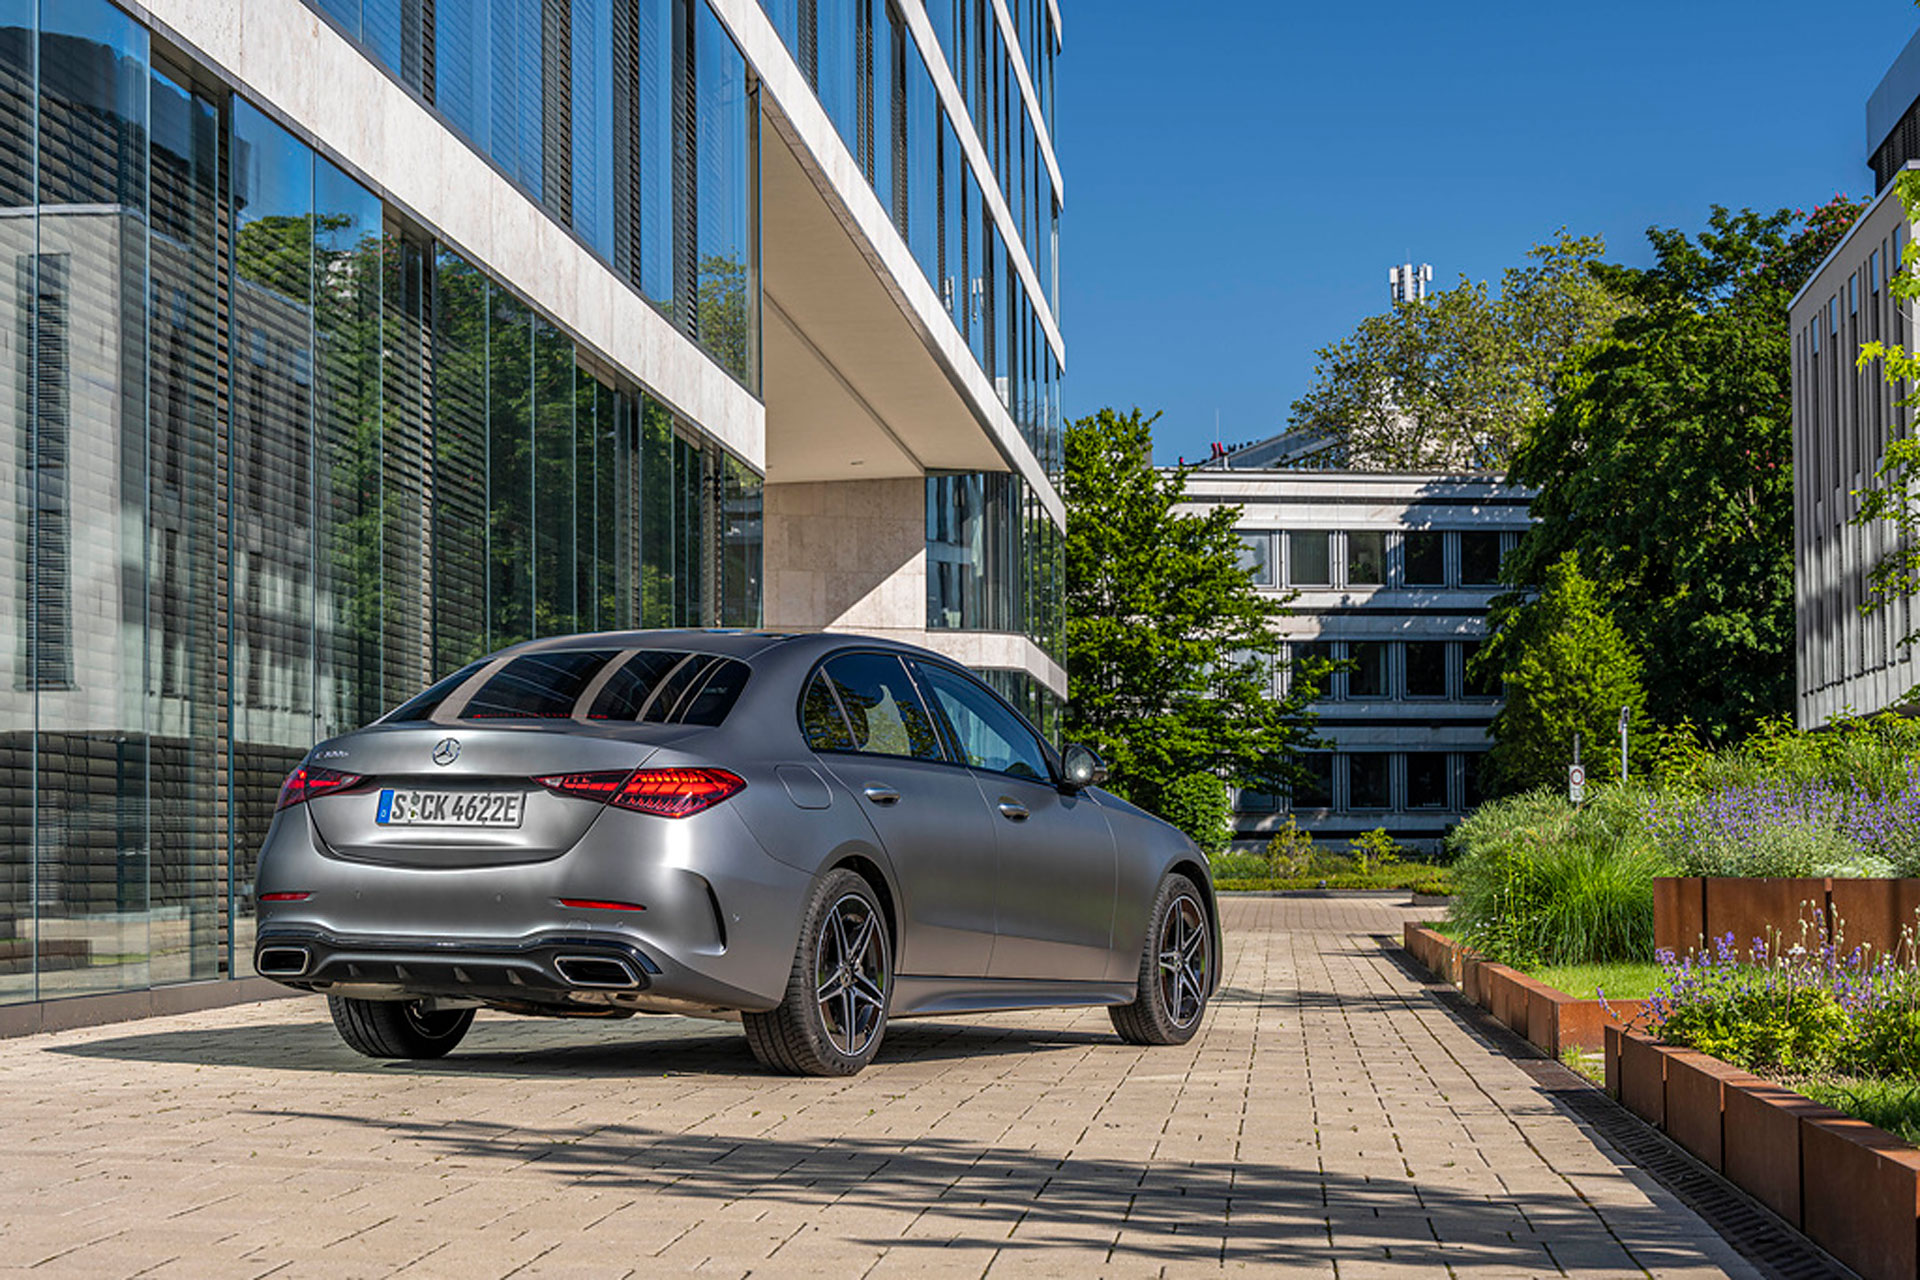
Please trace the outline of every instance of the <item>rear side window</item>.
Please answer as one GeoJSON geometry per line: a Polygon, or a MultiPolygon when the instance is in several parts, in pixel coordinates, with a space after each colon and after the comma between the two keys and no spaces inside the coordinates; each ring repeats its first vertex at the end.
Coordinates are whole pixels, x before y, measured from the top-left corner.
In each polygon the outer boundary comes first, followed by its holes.
{"type": "Polygon", "coordinates": [[[460,711],[461,718],[469,720],[506,719],[570,719],[582,694],[616,653],[608,650],[577,650],[529,654],[514,659],[480,686],[460,711]]]}
{"type": "Polygon", "coordinates": [[[829,686],[824,672],[818,672],[810,681],[801,711],[802,729],[810,749],[817,751],[854,751],[854,743],[851,733],[829,686]]]}
{"type": "Polygon", "coordinates": [[[944,759],[939,737],[901,661],[888,653],[851,653],[832,658],[823,668],[845,710],[855,752],[933,760],[944,759]]]}

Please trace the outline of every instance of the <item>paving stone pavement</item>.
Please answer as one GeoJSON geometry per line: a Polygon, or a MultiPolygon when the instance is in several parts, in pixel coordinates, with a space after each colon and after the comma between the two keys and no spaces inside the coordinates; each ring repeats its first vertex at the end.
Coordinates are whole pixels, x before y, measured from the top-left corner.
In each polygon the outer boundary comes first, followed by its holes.
{"type": "Polygon", "coordinates": [[[760,1072],[735,1026],[668,1017],[604,1023],[482,1016],[460,1051],[439,1064],[382,1064],[359,1058],[338,1041],[317,996],[0,1042],[0,1275],[404,1277],[1062,1275],[1183,1276],[1245,1271],[1328,1277],[1754,1276],[1702,1222],[1601,1143],[1409,977],[1382,943],[1411,913],[1380,899],[1229,898],[1223,989],[1199,1037],[1183,1048],[1142,1050],[1120,1044],[1097,1009],[896,1023],[876,1065],[854,1080],[789,1080],[760,1072]]]}

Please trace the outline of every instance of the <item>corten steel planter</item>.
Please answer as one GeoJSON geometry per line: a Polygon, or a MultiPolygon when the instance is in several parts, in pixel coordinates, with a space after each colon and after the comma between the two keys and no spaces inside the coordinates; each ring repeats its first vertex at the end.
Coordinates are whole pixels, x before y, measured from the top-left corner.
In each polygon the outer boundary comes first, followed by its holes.
{"type": "Polygon", "coordinates": [[[1845,954],[1859,947],[1867,964],[1889,953],[1905,964],[1920,962],[1920,953],[1902,945],[1903,934],[1920,931],[1920,879],[1874,878],[1707,878],[1669,877],[1655,880],[1655,946],[1682,956],[1704,950],[1712,955],[1720,939],[1731,933],[1741,958],[1750,959],[1754,938],[1766,939],[1771,947],[1820,946],[1836,942],[1845,954]]]}
{"type": "Polygon", "coordinates": [[[1462,989],[1463,994],[1546,1053],[1557,1058],[1573,1047],[1588,1052],[1600,1052],[1607,1026],[1630,1025],[1642,1014],[1644,1002],[1637,1000],[1600,1000],[1572,997],[1508,967],[1484,960],[1467,948],[1425,926],[1407,924],[1402,932],[1404,949],[1432,973],[1462,989]]]}
{"type": "Polygon", "coordinates": [[[1801,1127],[1803,1119],[1837,1118],[1838,1112],[1772,1082],[1752,1077],[1722,1082],[1722,1170],[1728,1178],[1797,1228],[1802,1225],[1801,1176],[1801,1127]]]}
{"type": "Polygon", "coordinates": [[[1829,881],[1828,899],[1837,943],[1848,954],[1861,947],[1864,961],[1870,964],[1884,956],[1893,955],[1899,964],[1913,965],[1917,958],[1911,941],[1902,941],[1920,930],[1920,879],[1859,879],[1835,878],[1829,881]]]}
{"type": "Polygon", "coordinates": [[[1655,1041],[1635,1033],[1627,1033],[1620,1038],[1618,1059],[1619,1085],[1614,1092],[1623,1105],[1656,1127],[1665,1128],[1665,1072],[1667,1055],[1655,1041]]]}
{"type": "Polygon", "coordinates": [[[1724,1170],[1723,1141],[1724,1090],[1728,1082],[1758,1082],[1758,1078],[1705,1054],[1687,1050],[1668,1050],[1665,1055],[1665,1090],[1664,1111],[1667,1134],[1702,1162],[1717,1171],[1724,1170]]]}
{"type": "Polygon", "coordinates": [[[1801,1126],[1803,1228],[1808,1235],[1869,1280],[1913,1280],[1920,1268],[1920,1150],[1865,1122],[1846,1117],[1802,1117],[1801,1126]]]}
{"type": "Polygon", "coordinates": [[[1913,1280],[1920,1275],[1920,1150],[1897,1137],[1706,1055],[1611,1028],[1607,1030],[1607,1088],[1624,1104],[1805,1233],[1868,1280],[1913,1280]]]}

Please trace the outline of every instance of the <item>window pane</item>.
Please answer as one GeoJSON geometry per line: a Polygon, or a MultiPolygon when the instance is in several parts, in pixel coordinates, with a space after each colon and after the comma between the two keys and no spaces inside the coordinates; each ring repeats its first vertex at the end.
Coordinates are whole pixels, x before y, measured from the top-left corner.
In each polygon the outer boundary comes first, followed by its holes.
{"type": "Polygon", "coordinates": [[[1295,531],[1288,534],[1289,574],[1289,585],[1322,586],[1331,585],[1329,534],[1323,531],[1295,531]]]}
{"type": "Polygon", "coordinates": [[[937,735],[900,660],[885,654],[846,654],[829,661],[825,669],[848,716],[855,750],[869,753],[932,760],[944,758],[937,735]]]}
{"type": "Polygon", "coordinates": [[[534,635],[571,634],[578,630],[575,526],[577,489],[575,367],[572,341],[536,314],[533,318],[533,506],[535,541],[534,585],[536,590],[534,635]]]}
{"type": "Polygon", "coordinates": [[[675,134],[676,37],[675,0],[638,0],[637,117],[638,138],[638,215],[640,244],[638,286],[665,314],[672,315],[678,295],[674,265],[674,176],[680,163],[675,134]]]}
{"type": "Polygon", "coordinates": [[[1253,583],[1258,586],[1269,586],[1273,584],[1271,557],[1272,535],[1268,533],[1241,531],[1239,535],[1243,546],[1238,561],[1240,568],[1251,571],[1253,583]]]}
{"type": "Polygon", "coordinates": [[[444,249],[437,250],[434,269],[433,414],[434,492],[432,507],[433,665],[436,672],[451,670],[488,652],[488,416],[488,285],[484,276],[465,260],[444,249]]]}
{"type": "Polygon", "coordinates": [[[1468,585],[1492,585],[1498,583],[1501,557],[1500,546],[1501,536],[1498,532],[1469,531],[1460,533],[1461,565],[1461,582],[1468,585]]]}
{"type": "Polygon", "coordinates": [[[460,710],[461,719],[554,719],[571,717],[581,697],[601,669],[618,655],[615,650],[576,650],[524,655],[513,659],[479,688],[460,710]]]}
{"type": "Polygon", "coordinates": [[[1406,664],[1406,695],[1413,698],[1443,698],[1447,696],[1447,643],[1435,641],[1412,641],[1405,644],[1406,664]]]}
{"type": "Polygon", "coordinates": [[[711,727],[720,726],[744,688],[751,671],[743,662],[712,655],[698,655],[666,679],[650,705],[644,706],[641,717],[644,721],[711,727]]]}
{"type": "Polygon", "coordinates": [[[1462,643],[1465,678],[1464,690],[1468,697],[1488,698],[1499,697],[1502,691],[1502,680],[1498,671],[1476,671],[1476,659],[1483,646],[1482,640],[1462,643]]]}
{"type": "Polygon", "coordinates": [[[1481,769],[1485,761],[1485,753],[1471,753],[1460,756],[1463,767],[1463,810],[1472,811],[1482,803],[1481,769]]]}
{"type": "Polygon", "coordinates": [[[25,643],[28,681],[36,706],[7,725],[32,734],[11,759],[31,778],[33,882],[23,906],[33,923],[7,932],[38,952],[19,967],[40,973],[38,995],[47,996],[148,983],[149,736],[145,710],[145,597],[137,575],[149,540],[147,361],[147,41],[145,31],[103,2],[42,5],[38,157],[33,153],[31,97],[8,120],[8,166],[39,164],[39,212],[9,243],[9,403],[24,409],[3,448],[26,465],[6,468],[3,502],[24,506],[26,542],[5,551],[7,573],[23,567],[22,593],[4,604],[6,647],[25,643]],[[92,954],[76,967],[69,950],[75,939],[92,954]]]}
{"type": "Polygon", "coordinates": [[[1347,582],[1352,585],[1376,585],[1384,582],[1384,534],[1376,531],[1350,532],[1346,535],[1347,549],[1347,582]]]}
{"type": "MultiPolygon", "coordinates": [[[[152,275],[148,544],[148,724],[157,727],[150,758],[150,902],[156,913],[179,922],[153,936],[150,980],[157,983],[217,977],[226,957],[223,941],[227,838],[221,794],[226,762],[215,662],[220,616],[216,535],[217,457],[215,282],[221,216],[217,162],[220,115],[217,104],[155,73],[151,82],[152,275]]],[[[0,916],[15,916],[6,873],[0,870],[0,916]]],[[[8,518],[0,515],[0,541],[12,541],[8,518]]],[[[11,674],[0,674],[0,687],[23,687],[11,674]]],[[[15,247],[0,234],[0,254],[15,247]]]]}
{"type": "Polygon", "coordinates": [[[378,676],[382,667],[381,458],[381,342],[382,208],[379,200],[324,159],[315,162],[315,212],[313,227],[314,336],[318,376],[313,387],[316,575],[316,639],[320,704],[314,737],[326,737],[370,723],[386,705],[378,676]]]}
{"type": "Polygon", "coordinates": [[[672,626],[675,621],[676,512],[673,501],[673,456],[674,440],[671,411],[648,396],[642,399],[640,431],[641,625],[650,628],[672,626]]]}
{"type": "Polygon", "coordinates": [[[762,618],[763,510],[763,479],[739,460],[724,455],[720,460],[723,471],[722,544],[720,623],[724,626],[759,626],[762,618]]]}
{"type": "Polygon", "coordinates": [[[701,344],[725,369],[752,386],[757,314],[749,297],[753,289],[749,205],[753,190],[751,142],[751,106],[745,62],[718,19],[704,3],[698,6],[695,99],[697,184],[696,333],[701,344]]]}
{"type": "Polygon", "coordinates": [[[1391,807],[1390,768],[1390,754],[1383,752],[1358,752],[1349,755],[1349,809],[1386,809],[1391,807]]]}
{"type": "Polygon", "coordinates": [[[1332,800],[1334,756],[1330,753],[1310,753],[1299,758],[1306,776],[1292,785],[1289,807],[1295,811],[1322,810],[1331,809],[1332,800]]]}
{"type": "Polygon", "coordinates": [[[588,719],[635,720],[663,682],[689,655],[684,652],[663,650],[642,650],[629,658],[612,674],[595,699],[588,713],[588,719]]]}
{"type": "Polygon", "coordinates": [[[1316,682],[1321,697],[1332,696],[1334,672],[1323,669],[1335,660],[1333,644],[1326,641],[1295,642],[1290,646],[1293,673],[1292,679],[1296,688],[1301,682],[1310,680],[1316,682]]]}
{"type": "Polygon", "coordinates": [[[1413,752],[1406,755],[1407,779],[1407,807],[1411,809],[1443,809],[1448,807],[1448,757],[1445,753],[1431,752],[1413,752]]]}
{"type": "MultiPolygon", "coordinates": [[[[236,888],[252,882],[253,863],[273,814],[280,784],[314,742],[313,574],[310,407],[312,395],[311,270],[312,153],[242,100],[232,104],[234,204],[231,373],[233,383],[230,439],[232,698],[233,767],[236,791],[232,816],[236,888]]],[[[235,957],[251,956],[251,919],[244,919],[232,939],[235,957]]],[[[235,912],[251,912],[250,895],[236,894],[235,912]]]]}
{"type": "Polygon", "coordinates": [[[534,636],[532,448],[532,315],[527,307],[497,285],[489,289],[490,320],[488,353],[490,606],[491,612],[490,647],[498,649],[534,636]]]}
{"type": "Polygon", "coordinates": [[[927,279],[939,291],[941,284],[940,251],[941,208],[938,171],[941,116],[931,78],[910,33],[904,33],[906,178],[904,209],[909,244],[927,279]]]}
{"type": "Polygon", "coordinates": [[[851,751],[855,749],[852,735],[827,683],[825,672],[817,673],[809,684],[802,708],[802,729],[811,748],[816,751],[851,751]]]}
{"type": "Polygon", "coordinates": [[[469,664],[443,678],[396,709],[387,716],[388,723],[420,722],[431,720],[443,701],[488,664],[484,659],[469,664]]]}
{"type": "Polygon", "coordinates": [[[1383,642],[1351,642],[1348,646],[1348,656],[1357,664],[1348,673],[1348,697],[1353,699],[1368,698],[1382,698],[1387,696],[1387,644],[1383,642]]]}
{"type": "Polygon", "coordinates": [[[1444,557],[1444,533],[1431,531],[1416,531],[1403,534],[1404,580],[1408,586],[1445,586],[1444,557]]]}
{"type": "Polygon", "coordinates": [[[985,690],[965,678],[934,664],[914,663],[915,673],[930,691],[950,729],[966,763],[973,767],[1037,781],[1047,781],[1051,775],[1039,740],[1015,714],[985,690]]]}
{"type": "Polygon", "coordinates": [[[600,0],[571,0],[571,47],[568,68],[571,81],[571,211],[574,230],[605,262],[615,262],[615,221],[614,212],[616,135],[631,147],[630,137],[615,127],[615,101],[616,45],[614,33],[614,10],[627,8],[600,0]]]}

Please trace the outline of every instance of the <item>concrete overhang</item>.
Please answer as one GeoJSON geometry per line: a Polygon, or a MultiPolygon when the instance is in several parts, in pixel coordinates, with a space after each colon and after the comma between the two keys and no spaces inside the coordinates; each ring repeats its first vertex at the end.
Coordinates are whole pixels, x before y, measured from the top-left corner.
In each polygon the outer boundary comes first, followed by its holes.
{"type": "Polygon", "coordinates": [[[756,0],[716,0],[715,7],[761,77],[761,269],[764,312],[762,356],[768,483],[897,478],[944,470],[1017,472],[1063,527],[1064,507],[1016,425],[848,149],[756,0]]]}

